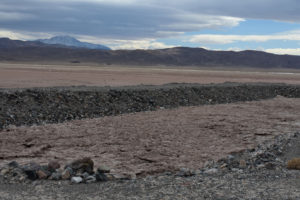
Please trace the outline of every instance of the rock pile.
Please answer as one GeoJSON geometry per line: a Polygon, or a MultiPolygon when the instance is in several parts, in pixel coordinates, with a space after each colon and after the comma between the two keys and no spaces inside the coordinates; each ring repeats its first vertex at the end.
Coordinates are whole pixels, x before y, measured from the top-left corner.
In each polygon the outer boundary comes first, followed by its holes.
{"type": "Polygon", "coordinates": [[[274,140],[263,143],[252,149],[249,149],[229,155],[228,156],[217,161],[208,161],[205,167],[201,169],[197,170],[183,168],[179,170],[176,175],[183,177],[193,176],[199,174],[210,176],[211,175],[220,175],[228,173],[254,173],[261,170],[274,170],[278,171],[283,170],[300,170],[300,158],[296,158],[286,161],[282,158],[283,152],[287,151],[286,149],[291,145],[290,142],[300,137],[300,132],[297,132],[291,135],[281,135],[277,136],[274,140]]]}
{"type": "Polygon", "coordinates": [[[270,141],[266,141],[265,143],[259,145],[253,149],[248,149],[244,151],[233,154],[221,159],[216,162],[212,161],[207,163],[206,167],[202,171],[203,173],[212,174],[217,173],[223,171],[230,171],[241,172],[245,171],[252,172],[263,169],[272,170],[276,170],[297,169],[299,159],[297,159],[287,162],[282,158],[283,153],[290,144],[293,139],[300,137],[300,133],[296,132],[290,136],[282,135],[277,136],[274,140],[270,141]],[[292,163],[294,165],[291,167],[292,163]]]}
{"type": "Polygon", "coordinates": [[[107,181],[111,180],[125,178],[123,177],[117,177],[110,173],[110,169],[105,166],[101,166],[94,172],[94,162],[89,158],[83,158],[74,161],[66,165],[62,170],[58,161],[51,161],[46,165],[40,165],[36,163],[29,163],[25,165],[19,165],[17,162],[13,161],[9,163],[0,170],[0,175],[11,182],[22,182],[30,180],[32,181],[37,180],[69,180],[73,183],[91,183],[99,181],[107,181]]]}

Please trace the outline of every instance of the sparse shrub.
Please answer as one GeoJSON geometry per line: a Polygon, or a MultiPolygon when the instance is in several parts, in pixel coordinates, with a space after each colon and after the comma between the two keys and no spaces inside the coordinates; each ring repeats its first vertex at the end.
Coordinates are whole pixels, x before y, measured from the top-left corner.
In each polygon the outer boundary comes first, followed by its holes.
{"type": "Polygon", "coordinates": [[[300,170],[300,158],[294,158],[290,160],[289,160],[287,164],[287,168],[289,169],[293,169],[300,170]]]}

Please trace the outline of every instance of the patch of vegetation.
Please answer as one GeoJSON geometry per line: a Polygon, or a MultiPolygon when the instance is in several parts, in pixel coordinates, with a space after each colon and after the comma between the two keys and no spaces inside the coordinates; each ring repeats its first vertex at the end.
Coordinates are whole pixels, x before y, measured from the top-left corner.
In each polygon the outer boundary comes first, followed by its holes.
{"type": "Polygon", "coordinates": [[[293,169],[300,170],[300,158],[294,158],[290,160],[289,160],[287,164],[287,168],[289,169],[293,169]]]}

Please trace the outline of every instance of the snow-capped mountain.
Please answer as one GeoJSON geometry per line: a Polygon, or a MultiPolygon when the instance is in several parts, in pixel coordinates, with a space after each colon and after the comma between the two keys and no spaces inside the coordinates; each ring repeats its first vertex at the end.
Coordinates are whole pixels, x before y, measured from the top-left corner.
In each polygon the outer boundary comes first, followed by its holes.
{"type": "Polygon", "coordinates": [[[98,44],[86,43],[88,42],[82,42],[72,37],[68,36],[56,36],[49,39],[40,39],[36,41],[38,41],[47,44],[56,44],[68,46],[73,47],[82,48],[93,49],[110,50],[110,48],[106,46],[98,44]]]}

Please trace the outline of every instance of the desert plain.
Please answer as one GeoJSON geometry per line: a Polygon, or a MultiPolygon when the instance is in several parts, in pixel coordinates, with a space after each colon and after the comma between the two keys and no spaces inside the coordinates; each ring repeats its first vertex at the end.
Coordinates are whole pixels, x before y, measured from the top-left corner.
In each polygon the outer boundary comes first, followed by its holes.
{"type": "MultiPolygon", "coordinates": [[[[56,124],[47,124],[28,126],[9,126],[0,131],[0,164],[16,161],[23,164],[33,161],[42,164],[46,164],[52,160],[57,160],[63,165],[81,157],[90,157],[95,162],[95,166],[106,164],[114,174],[133,174],[138,177],[146,177],[150,175],[158,175],[165,172],[175,172],[183,168],[196,170],[203,168],[208,161],[218,160],[234,153],[253,148],[267,140],[272,140],[275,136],[294,133],[300,130],[300,99],[277,96],[276,98],[254,101],[239,102],[226,104],[191,106],[168,109],[162,108],[155,111],[145,111],[88,119],[72,120],[56,124]]],[[[69,86],[111,86],[158,85],[170,83],[195,83],[206,84],[230,82],[249,83],[280,83],[300,85],[300,71],[294,70],[275,71],[224,69],[211,69],[152,67],[97,66],[87,66],[20,64],[13,64],[1,63],[0,68],[0,88],[62,87],[69,86]]],[[[9,195],[5,191],[2,195],[9,195]]]]}
{"type": "Polygon", "coordinates": [[[65,86],[74,86],[78,85],[93,86],[121,86],[138,85],[142,84],[147,85],[160,85],[170,83],[199,83],[204,84],[230,82],[258,82],[277,83],[300,84],[300,70],[292,69],[276,69],[270,70],[233,67],[231,68],[183,67],[145,66],[141,67],[135,66],[106,66],[88,65],[70,65],[54,64],[50,65],[32,64],[22,64],[0,63],[0,88],[19,88],[42,87],[65,86]]]}
{"type": "MultiPolygon", "coordinates": [[[[15,160],[22,163],[33,161],[45,164],[51,160],[57,159],[64,164],[81,157],[91,157],[98,164],[104,164],[109,166],[118,173],[152,174],[167,171],[177,170],[183,167],[197,169],[203,167],[206,161],[213,159],[217,160],[231,153],[254,147],[261,142],[280,134],[294,132],[300,129],[300,99],[277,97],[278,98],[251,102],[241,102],[229,104],[183,107],[147,112],[132,113],[93,119],[74,120],[57,124],[36,125],[31,127],[10,127],[0,132],[1,145],[0,150],[0,161],[3,163],[15,160]],[[44,147],[50,144],[51,148],[45,150],[44,147]]],[[[282,72],[222,70],[166,68],[147,68],[113,66],[109,67],[89,66],[10,64],[0,64],[0,88],[22,88],[84,85],[89,86],[159,85],[169,83],[199,83],[204,84],[230,82],[256,82],[300,84],[300,75],[297,71],[289,72],[282,72]]]]}

